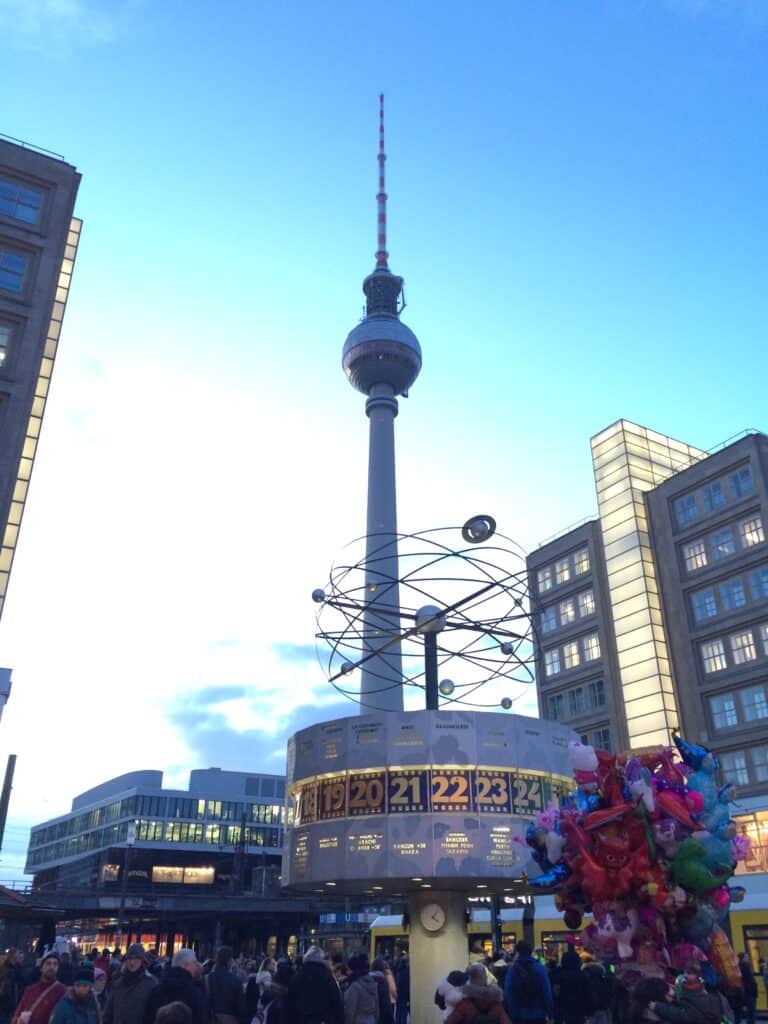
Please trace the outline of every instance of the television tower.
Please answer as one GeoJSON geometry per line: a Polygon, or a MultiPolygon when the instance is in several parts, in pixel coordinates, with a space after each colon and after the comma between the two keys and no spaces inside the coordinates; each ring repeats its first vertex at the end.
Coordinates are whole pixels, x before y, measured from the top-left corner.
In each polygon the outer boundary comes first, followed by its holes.
{"type": "Polygon", "coordinates": [[[421,350],[416,335],[398,318],[405,304],[402,298],[403,279],[390,271],[386,243],[386,209],[383,93],[380,97],[379,146],[378,232],[375,270],[362,282],[366,299],[366,316],[349,334],[343,347],[342,366],[352,386],[367,396],[365,410],[369,420],[369,453],[366,538],[365,607],[363,618],[363,639],[366,652],[384,649],[376,656],[367,658],[361,668],[360,701],[362,714],[375,710],[403,710],[403,679],[401,647],[398,638],[402,628],[399,607],[394,421],[398,411],[397,395],[405,396],[421,370],[421,350]]]}

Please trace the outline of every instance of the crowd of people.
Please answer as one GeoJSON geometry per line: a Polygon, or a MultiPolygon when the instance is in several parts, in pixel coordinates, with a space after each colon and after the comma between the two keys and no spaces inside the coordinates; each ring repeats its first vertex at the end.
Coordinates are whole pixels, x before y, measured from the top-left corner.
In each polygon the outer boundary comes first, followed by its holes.
{"type": "MultiPolygon", "coordinates": [[[[287,957],[235,958],[231,949],[223,945],[212,959],[201,963],[193,949],[180,949],[168,960],[138,944],[130,945],[124,956],[94,949],[86,956],[51,951],[29,964],[20,951],[11,948],[0,965],[0,1024],[410,1024],[410,962],[406,945],[399,947],[394,958],[378,957],[371,962],[364,952],[345,958],[312,945],[297,962],[287,957]]],[[[435,1024],[566,1024],[644,1024],[650,1020],[686,1024],[754,1024],[758,986],[746,953],[739,958],[743,985],[739,993],[723,993],[698,962],[691,962],[678,976],[644,978],[629,989],[611,968],[568,947],[557,963],[521,940],[513,953],[501,952],[487,957],[479,944],[469,956],[469,963],[448,972],[434,989],[435,1024]]]]}

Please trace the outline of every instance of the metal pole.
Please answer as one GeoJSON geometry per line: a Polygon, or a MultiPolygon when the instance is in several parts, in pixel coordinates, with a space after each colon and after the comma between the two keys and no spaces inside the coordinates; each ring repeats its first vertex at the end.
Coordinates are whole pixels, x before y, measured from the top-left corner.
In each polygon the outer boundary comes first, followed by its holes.
{"type": "Polygon", "coordinates": [[[116,945],[122,951],[122,940],[125,912],[125,908],[130,857],[132,846],[136,838],[136,823],[135,821],[128,824],[126,839],[127,841],[123,861],[123,872],[121,882],[121,887],[119,909],[117,924],[116,945]]]}
{"type": "Polygon", "coordinates": [[[491,897],[491,919],[492,951],[495,953],[502,949],[502,933],[500,915],[501,904],[499,895],[495,893],[491,897]]]}
{"type": "Polygon", "coordinates": [[[426,705],[427,710],[439,710],[438,678],[437,632],[424,632],[425,685],[426,705]]]}
{"type": "Polygon", "coordinates": [[[0,851],[2,847],[13,780],[17,755],[11,753],[8,757],[6,771],[2,791],[0,794],[0,851]]]}

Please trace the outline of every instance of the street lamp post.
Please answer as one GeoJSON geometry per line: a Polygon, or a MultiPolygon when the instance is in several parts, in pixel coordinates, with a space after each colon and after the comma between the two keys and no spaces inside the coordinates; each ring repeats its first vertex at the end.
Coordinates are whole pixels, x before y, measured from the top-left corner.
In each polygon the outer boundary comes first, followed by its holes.
{"type": "Polygon", "coordinates": [[[130,822],[127,831],[125,852],[124,852],[119,909],[117,923],[117,930],[115,946],[122,951],[122,941],[124,922],[128,875],[130,863],[130,857],[133,846],[136,840],[136,822],[130,822]]]}

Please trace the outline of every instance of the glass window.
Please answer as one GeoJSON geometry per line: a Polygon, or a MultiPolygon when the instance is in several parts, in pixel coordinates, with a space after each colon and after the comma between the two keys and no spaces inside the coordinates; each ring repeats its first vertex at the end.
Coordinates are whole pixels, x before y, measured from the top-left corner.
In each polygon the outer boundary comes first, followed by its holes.
{"type": "Polygon", "coordinates": [[[703,501],[706,513],[710,513],[724,506],[726,500],[722,488],[721,483],[718,481],[704,487],[702,493],[703,501]]]}
{"type": "Polygon", "coordinates": [[[608,727],[604,727],[599,729],[594,730],[592,734],[593,742],[593,746],[603,750],[611,750],[611,744],[610,731],[608,727]]]}
{"type": "Polygon", "coordinates": [[[688,572],[694,571],[704,567],[708,564],[706,545],[704,539],[699,539],[683,546],[683,550],[685,565],[688,572]]]}
{"type": "Polygon", "coordinates": [[[714,726],[719,729],[734,726],[738,724],[738,717],[736,709],[735,698],[730,694],[722,694],[710,698],[710,709],[714,726]]]}
{"type": "Polygon", "coordinates": [[[567,582],[571,577],[569,558],[559,560],[555,565],[556,579],[557,584],[561,584],[567,582]]]}
{"type": "Polygon", "coordinates": [[[594,594],[592,590],[587,590],[578,595],[578,601],[579,617],[585,617],[595,613],[595,607],[594,594]]]}
{"type": "Polygon", "coordinates": [[[585,661],[593,661],[599,659],[601,654],[598,634],[593,634],[583,638],[583,643],[584,657],[585,661]]]}
{"type": "Polygon", "coordinates": [[[579,645],[577,641],[573,641],[564,645],[563,650],[565,668],[569,669],[577,667],[580,663],[580,658],[579,645]]]}
{"type": "Polygon", "coordinates": [[[576,575],[582,575],[590,570],[590,562],[588,549],[584,548],[575,553],[574,560],[574,571],[576,575]]]}
{"type": "Polygon", "coordinates": [[[0,323],[0,368],[1,370],[7,358],[10,349],[12,328],[8,325],[0,323]]]}
{"type": "Polygon", "coordinates": [[[746,756],[743,752],[730,752],[719,755],[723,776],[740,785],[745,785],[749,783],[749,773],[747,769],[746,756]]]}
{"type": "Polygon", "coordinates": [[[603,680],[597,680],[589,683],[587,687],[588,693],[588,700],[590,708],[596,708],[605,704],[604,684],[603,680]]]}
{"type": "Polygon", "coordinates": [[[4,214],[26,223],[33,224],[37,221],[42,200],[42,192],[0,176],[0,213],[4,214]]]}
{"type": "Polygon", "coordinates": [[[768,566],[761,566],[761,567],[749,573],[749,582],[753,600],[758,601],[768,597],[768,566]]]}
{"type": "Polygon", "coordinates": [[[747,548],[755,545],[764,542],[765,538],[764,530],[761,517],[759,515],[740,523],[739,527],[741,538],[742,546],[747,548]]]}
{"type": "Polygon", "coordinates": [[[737,577],[733,579],[725,581],[719,587],[723,611],[732,611],[742,607],[746,604],[746,599],[743,586],[741,579],[737,577]]]}
{"type": "Polygon", "coordinates": [[[761,624],[759,627],[759,633],[761,640],[764,654],[768,655],[768,623],[766,624],[761,624]]]}
{"type": "Polygon", "coordinates": [[[736,498],[752,493],[753,485],[751,471],[749,467],[744,467],[731,474],[729,479],[732,495],[736,498]]]}
{"type": "Polygon", "coordinates": [[[747,630],[736,634],[731,635],[729,639],[733,657],[734,664],[739,665],[756,659],[757,655],[753,634],[751,630],[747,630]]]}
{"type": "Polygon", "coordinates": [[[675,501],[675,513],[679,527],[683,527],[697,520],[698,516],[698,511],[694,495],[687,495],[675,501]]]}
{"type": "Polygon", "coordinates": [[[558,648],[555,648],[544,652],[545,675],[549,677],[560,672],[560,657],[558,648]]]}
{"type": "Polygon", "coordinates": [[[750,750],[754,777],[757,782],[763,782],[768,781],[768,746],[756,746],[750,750]]]}
{"type": "Polygon", "coordinates": [[[702,643],[700,648],[705,672],[710,673],[723,670],[727,667],[724,646],[722,640],[719,639],[702,643]]]}
{"type": "Polygon", "coordinates": [[[557,625],[556,616],[556,611],[554,606],[550,606],[542,611],[540,618],[540,626],[542,633],[550,632],[555,629],[557,625]]]}
{"type": "Polygon", "coordinates": [[[560,603],[559,607],[560,619],[561,625],[565,625],[576,620],[576,610],[575,601],[571,598],[560,603]]]}
{"type": "Polygon", "coordinates": [[[741,703],[743,719],[748,722],[759,720],[768,717],[768,701],[766,698],[766,690],[763,684],[748,687],[740,691],[739,695],[741,703]]]}
{"type": "Polygon", "coordinates": [[[563,718],[564,714],[564,696],[561,694],[557,694],[549,697],[547,703],[548,716],[550,719],[559,720],[563,718]]]}
{"type": "Polygon", "coordinates": [[[537,576],[538,592],[544,592],[550,590],[553,585],[553,576],[551,567],[546,567],[538,571],[537,576]]]}
{"type": "Polygon", "coordinates": [[[0,249],[0,288],[17,293],[22,292],[23,280],[27,263],[26,257],[18,253],[0,249]]]}
{"type": "Polygon", "coordinates": [[[183,883],[184,867],[180,867],[159,865],[152,866],[152,882],[166,884],[179,884],[183,883]]]}
{"type": "Polygon", "coordinates": [[[569,705],[569,712],[571,716],[578,715],[584,713],[586,709],[585,696],[584,691],[582,687],[578,687],[568,691],[569,705]]]}
{"type": "Polygon", "coordinates": [[[717,615],[717,607],[713,589],[707,588],[691,593],[694,618],[698,622],[717,615]]]}
{"type": "Polygon", "coordinates": [[[726,527],[713,533],[710,539],[713,560],[717,560],[732,555],[735,550],[734,540],[732,531],[730,527],[726,527]]]}

